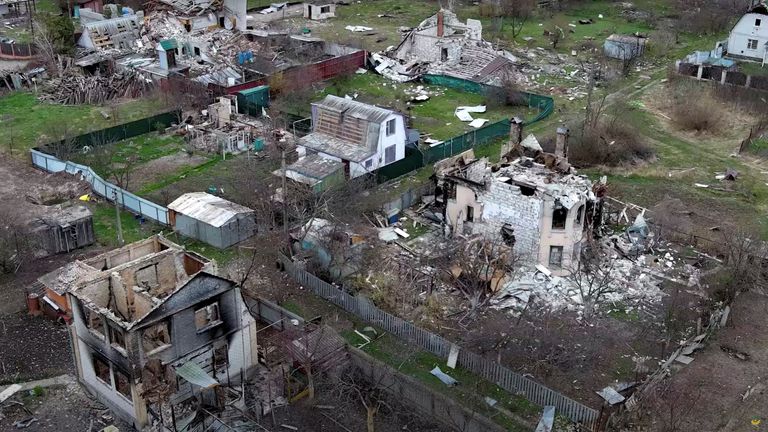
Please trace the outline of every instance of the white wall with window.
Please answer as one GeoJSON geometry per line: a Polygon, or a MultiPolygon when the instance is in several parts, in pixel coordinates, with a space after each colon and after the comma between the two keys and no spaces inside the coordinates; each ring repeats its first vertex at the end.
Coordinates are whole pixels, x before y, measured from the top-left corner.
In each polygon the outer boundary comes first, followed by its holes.
{"type": "Polygon", "coordinates": [[[768,16],[756,13],[748,13],[741,18],[731,31],[728,39],[727,48],[728,55],[750,59],[758,61],[763,61],[766,54],[766,45],[768,42],[768,16]]]}

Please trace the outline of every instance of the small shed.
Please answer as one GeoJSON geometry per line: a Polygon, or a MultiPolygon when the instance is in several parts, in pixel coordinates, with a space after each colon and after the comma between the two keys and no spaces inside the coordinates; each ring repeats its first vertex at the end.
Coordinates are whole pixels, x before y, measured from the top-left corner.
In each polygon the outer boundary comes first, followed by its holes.
{"type": "Polygon", "coordinates": [[[179,45],[175,39],[163,39],[156,46],[156,50],[158,54],[160,68],[164,70],[168,70],[176,67],[176,53],[179,45]]]}
{"type": "Polygon", "coordinates": [[[269,92],[269,86],[264,85],[237,92],[238,112],[256,117],[260,117],[262,113],[262,108],[268,107],[270,99],[269,92]]]}
{"type": "Polygon", "coordinates": [[[256,224],[254,211],[248,208],[204,192],[195,192],[182,195],[168,205],[169,214],[169,221],[174,230],[181,234],[204,242],[219,248],[225,248],[244,240],[254,235],[256,231],[256,224]]]}
{"type": "Polygon", "coordinates": [[[322,0],[318,1],[309,1],[304,4],[304,18],[312,20],[321,20],[335,17],[336,4],[330,1],[325,1],[322,0]]]}
{"type": "Polygon", "coordinates": [[[613,34],[607,38],[604,44],[604,52],[607,57],[620,60],[630,60],[641,56],[644,52],[647,38],[637,35],[621,35],[613,34]]]}
{"type": "Polygon", "coordinates": [[[50,254],[64,253],[93,244],[95,240],[93,225],[92,213],[87,207],[80,205],[65,207],[56,207],[32,223],[32,231],[37,237],[40,247],[50,254]]]}

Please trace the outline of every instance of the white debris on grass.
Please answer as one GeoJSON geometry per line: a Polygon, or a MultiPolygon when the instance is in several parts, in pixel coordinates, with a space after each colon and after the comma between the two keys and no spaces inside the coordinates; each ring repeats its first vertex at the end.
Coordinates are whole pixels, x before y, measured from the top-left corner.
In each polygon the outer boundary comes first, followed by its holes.
{"type": "Polygon", "coordinates": [[[478,118],[479,119],[475,119],[469,123],[469,126],[476,128],[479,128],[489,121],[490,120],[486,119],[478,118]]]}
{"type": "Polygon", "coordinates": [[[373,29],[374,28],[363,26],[355,26],[349,25],[344,28],[346,29],[353,32],[363,32],[372,31],[373,29]]]}
{"type": "Polygon", "coordinates": [[[462,121],[467,122],[471,122],[475,120],[470,113],[482,113],[486,112],[486,106],[482,105],[476,106],[460,106],[455,109],[455,115],[462,121]]]}

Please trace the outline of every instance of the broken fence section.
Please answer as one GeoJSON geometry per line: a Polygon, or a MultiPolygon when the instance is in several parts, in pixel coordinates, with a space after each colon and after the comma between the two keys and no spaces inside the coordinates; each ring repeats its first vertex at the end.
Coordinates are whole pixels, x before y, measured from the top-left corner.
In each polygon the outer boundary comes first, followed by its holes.
{"type": "MultiPolygon", "coordinates": [[[[280,259],[285,269],[292,278],[315,294],[358,316],[364,320],[381,328],[442,358],[447,359],[454,344],[442,337],[422,329],[407,321],[378,309],[369,300],[353,296],[322,280],[310,273],[296,267],[289,257],[281,255],[280,259]]],[[[557,413],[593,431],[600,413],[543,385],[521,375],[495,362],[463,349],[459,353],[457,364],[489,381],[498,385],[510,393],[520,395],[540,406],[552,405],[556,407],[557,413]]]]}
{"type": "Polygon", "coordinates": [[[125,209],[164,225],[168,225],[168,211],[166,207],[158,205],[103,180],[100,176],[93,171],[90,167],[72,162],[60,160],[54,156],[32,149],[30,151],[33,165],[52,173],[63,171],[75,175],[79,175],[90,184],[93,192],[112,202],[117,200],[125,209]]]}

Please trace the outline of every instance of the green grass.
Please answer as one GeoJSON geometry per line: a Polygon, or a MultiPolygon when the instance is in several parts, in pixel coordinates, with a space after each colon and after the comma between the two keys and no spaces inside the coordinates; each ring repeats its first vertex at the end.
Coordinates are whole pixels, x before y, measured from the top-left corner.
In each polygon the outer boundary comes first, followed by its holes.
{"type": "Polygon", "coordinates": [[[0,98],[0,151],[8,152],[9,148],[13,149],[14,154],[25,156],[30,148],[62,138],[64,134],[72,136],[143,118],[163,110],[161,102],[155,99],[140,99],[123,103],[118,106],[116,118],[105,119],[99,111],[109,111],[103,107],[88,105],[68,106],[39,102],[34,94],[26,92],[14,92],[0,98]]]}
{"type": "Polygon", "coordinates": [[[421,223],[417,223],[410,219],[403,223],[403,228],[409,235],[409,240],[416,238],[427,233],[431,231],[431,227],[427,225],[421,223]]]}
{"type": "Polygon", "coordinates": [[[213,157],[213,158],[197,166],[190,166],[184,167],[169,175],[155,182],[144,185],[137,193],[137,195],[143,196],[159,190],[187,178],[191,176],[201,176],[206,175],[207,172],[223,160],[219,157],[213,157]]]}
{"type": "Polygon", "coordinates": [[[272,3],[275,1],[273,0],[247,0],[247,9],[249,10],[257,8],[262,8],[267,7],[272,3]]]}
{"type": "Polygon", "coordinates": [[[764,67],[759,63],[748,62],[744,61],[740,61],[738,64],[738,67],[741,72],[749,75],[760,76],[764,76],[768,75],[768,67],[764,67]]]}
{"type": "MultiPolygon", "coordinates": [[[[497,400],[501,407],[520,417],[535,423],[540,413],[540,409],[522,397],[512,395],[496,385],[484,380],[460,367],[454,369],[446,368],[444,360],[426,352],[417,350],[400,342],[392,336],[388,334],[362,348],[366,353],[396,369],[400,372],[416,379],[430,388],[455,400],[468,409],[483,414],[510,431],[529,431],[529,426],[522,424],[519,420],[509,417],[495,408],[489,407],[482,398],[486,396],[497,400]],[[453,387],[446,386],[429,372],[437,365],[445,372],[461,383],[453,387]]],[[[346,331],[341,334],[351,345],[357,346],[365,342],[352,331],[346,331]]]]}
{"type": "Polygon", "coordinates": [[[98,174],[106,178],[112,175],[112,169],[126,163],[130,158],[134,166],[142,164],[162,157],[179,153],[183,148],[184,141],[182,137],[174,135],[160,135],[155,132],[142,135],[107,145],[112,147],[103,154],[98,152],[86,155],[78,155],[74,157],[75,161],[88,165],[98,170],[98,174]],[[104,157],[105,154],[111,157],[110,163],[91,163],[94,158],[104,157]]]}
{"type": "Polygon", "coordinates": [[[289,311],[293,313],[302,317],[306,317],[303,308],[298,304],[294,302],[289,300],[282,303],[280,306],[289,311]]]}
{"type": "Polygon", "coordinates": [[[236,247],[232,247],[224,249],[220,249],[197,240],[177,235],[174,241],[190,250],[198,253],[206,257],[215,261],[220,269],[221,269],[234,260],[237,256],[238,252],[236,247]]]}
{"type": "Polygon", "coordinates": [[[424,85],[417,83],[395,83],[372,72],[364,74],[358,74],[333,80],[322,90],[318,93],[318,98],[331,94],[342,97],[357,94],[359,101],[398,109],[412,116],[412,127],[423,133],[430,133],[433,139],[445,140],[465,133],[475,129],[458,119],[454,113],[457,107],[464,106],[487,105],[487,113],[472,114],[474,118],[484,118],[492,122],[515,116],[531,119],[537,112],[526,107],[496,106],[490,104],[485,96],[437,86],[424,85]],[[412,96],[406,91],[415,89],[421,85],[432,95],[428,101],[408,105],[407,102],[412,96]]]}
{"type": "MultiPolygon", "coordinates": [[[[93,214],[94,228],[96,239],[101,245],[115,247],[119,246],[117,239],[117,234],[116,213],[115,208],[112,204],[105,202],[92,202],[87,205],[93,214]]],[[[120,213],[123,236],[125,244],[135,242],[146,238],[162,231],[162,227],[149,221],[141,224],[137,218],[131,213],[121,210],[120,213]]]]}

